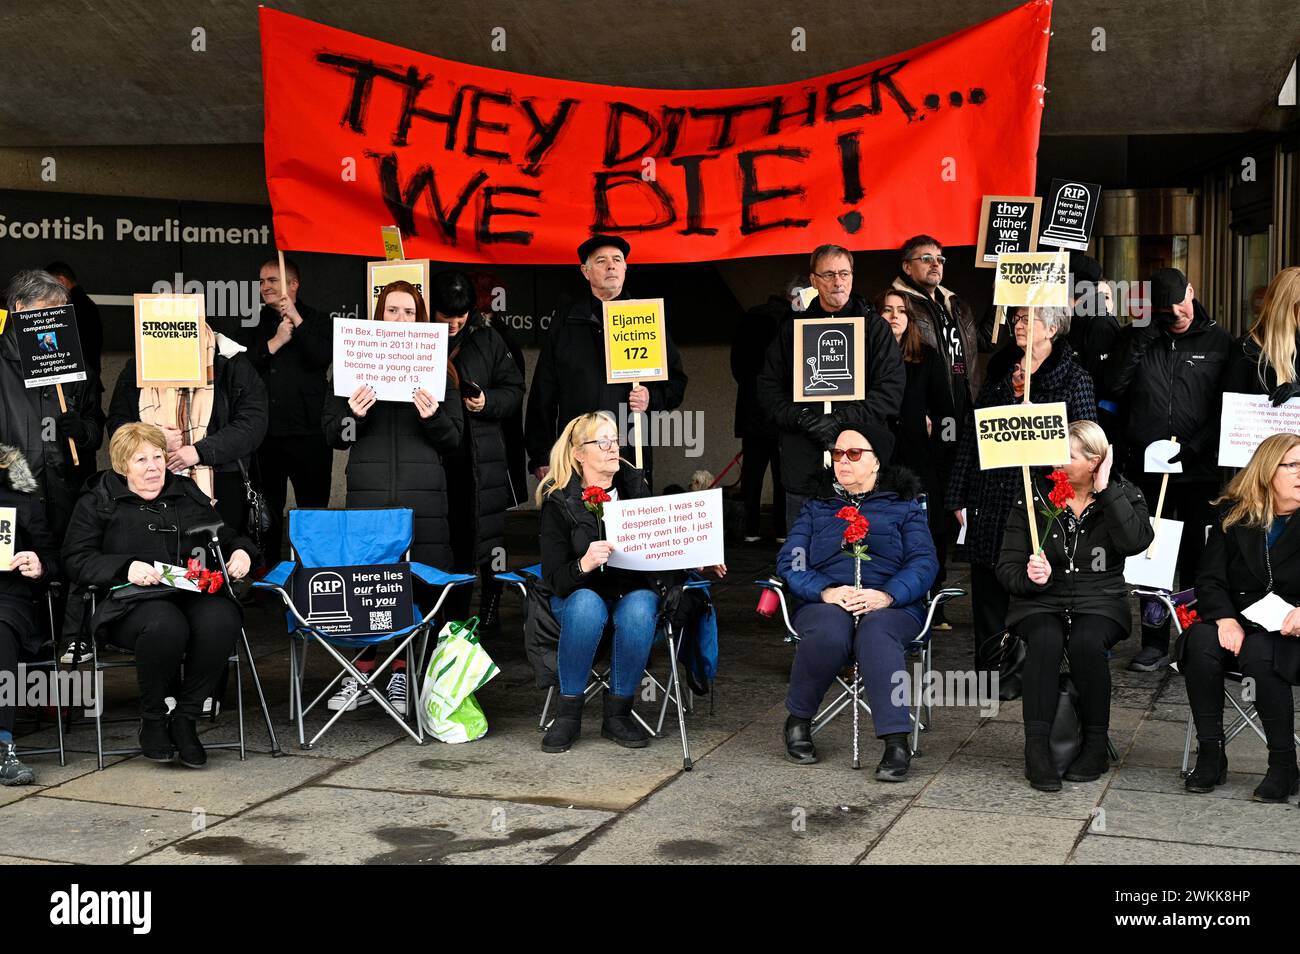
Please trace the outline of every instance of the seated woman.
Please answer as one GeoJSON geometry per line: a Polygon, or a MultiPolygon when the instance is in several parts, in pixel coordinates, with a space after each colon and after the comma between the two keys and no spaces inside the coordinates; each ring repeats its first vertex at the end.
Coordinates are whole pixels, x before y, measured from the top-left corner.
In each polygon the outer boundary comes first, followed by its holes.
{"type": "MultiPolygon", "coordinates": [[[[90,623],[92,635],[102,632],[109,644],[135,653],[142,721],[139,737],[142,752],[149,760],[167,762],[177,753],[185,765],[198,768],[207,761],[195,727],[206,697],[211,696],[232,652],[241,623],[241,610],[229,594],[192,592],[166,585],[154,562],[182,567],[204,549],[210,535],[199,530],[221,520],[211,500],[192,479],[168,471],[168,439],[160,427],[136,422],[122,425],[113,434],[109,448],[112,469],[93,476],[75,507],[63,548],[63,557],[70,579],[82,586],[97,586],[103,593],[90,623]],[[179,683],[176,711],[169,715],[165,699],[179,683]]],[[[218,533],[231,578],[246,576],[255,552],[251,543],[224,525],[218,533]]]]}
{"type": "Polygon", "coordinates": [[[1195,768],[1184,783],[1188,792],[1207,793],[1227,780],[1223,717],[1225,670],[1237,670],[1254,681],[1254,703],[1264,727],[1268,748],[1268,772],[1252,795],[1257,802],[1284,802],[1300,789],[1294,738],[1294,711],[1291,687],[1300,683],[1300,541],[1300,520],[1295,515],[1300,503],[1300,434],[1276,434],[1261,442],[1247,467],[1238,473],[1216,501],[1216,520],[1209,530],[1196,581],[1196,610],[1200,621],[1185,629],[1175,644],[1173,656],[1184,675],[1199,746],[1195,768]],[[1269,629],[1247,619],[1243,612],[1270,593],[1292,606],[1279,625],[1269,629]]]}
{"type": "Polygon", "coordinates": [[[620,459],[617,428],[613,417],[604,411],[584,414],[567,423],[551,451],[549,471],[538,487],[542,576],[551,593],[551,607],[561,627],[557,658],[561,694],[555,718],[542,741],[543,752],[566,752],[580,736],[585,691],[599,644],[612,615],[614,627],[610,687],[605,694],[601,736],[627,748],[648,746],[649,734],[632,716],[633,696],[642,678],[657,626],[660,600],[652,574],[605,567],[612,549],[595,514],[583,503],[586,488],[599,487],[613,500],[650,496],[642,473],[620,459]]]}
{"type": "MultiPolygon", "coordinates": [[[[1026,773],[1033,789],[1058,792],[1062,786],[1050,755],[1049,738],[1059,696],[1059,673],[1063,654],[1068,653],[1072,678],[1078,689],[1084,736],[1081,751],[1064,773],[1070,781],[1094,781],[1109,769],[1108,736],[1111,683],[1106,651],[1130,634],[1131,619],[1129,591],[1123,575],[1126,558],[1147,549],[1154,537],[1144,499],[1139,488],[1112,473],[1113,451],[1101,426],[1091,421],[1075,421],[1069,427],[1071,462],[1061,469],[1067,475],[1072,493],[1057,521],[1038,520],[1041,548],[1033,554],[1023,493],[1019,496],[1009,515],[996,570],[999,583],[1011,594],[1006,622],[1023,638],[1027,648],[1022,675],[1026,773]]],[[[1035,478],[1033,509],[1056,508],[1049,498],[1054,484],[1045,473],[1035,478]]]]}
{"type": "MultiPolygon", "coordinates": [[[[59,575],[58,544],[47,523],[38,484],[26,460],[18,449],[7,445],[0,445],[0,508],[14,508],[17,525],[9,529],[14,533],[14,554],[6,565],[0,565],[0,673],[17,686],[19,660],[35,659],[43,643],[35,605],[38,583],[59,575]]],[[[0,693],[0,785],[9,786],[31,784],[35,779],[34,772],[19,760],[13,737],[17,700],[12,693],[0,693]]]]}
{"type": "Polygon", "coordinates": [[[856,657],[878,736],[886,742],[876,779],[894,783],[905,779],[911,758],[907,699],[895,699],[895,675],[906,670],[905,647],[919,635],[925,618],[927,590],[932,586],[939,569],[925,511],[918,499],[920,481],[905,468],[888,468],[894,438],[884,426],[856,423],[841,430],[832,449],[833,475],[827,474],[827,493],[809,500],[796,519],[778,558],[778,571],[802,604],[794,614],[794,625],[801,637],[793,660],[786,706],[790,713],[784,728],[787,757],[798,764],[812,764],[817,760],[811,737],[811,721],[829,687],[850,658],[856,657]],[[845,507],[857,512],[870,523],[863,543],[871,559],[861,563],[861,588],[855,588],[854,557],[844,549],[843,538],[849,523],[838,515],[845,507]]]}

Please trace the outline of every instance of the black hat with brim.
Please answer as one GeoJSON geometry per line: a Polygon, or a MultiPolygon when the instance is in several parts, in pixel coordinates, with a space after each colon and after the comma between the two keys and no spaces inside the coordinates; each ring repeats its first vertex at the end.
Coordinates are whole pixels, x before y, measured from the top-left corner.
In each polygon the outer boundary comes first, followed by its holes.
{"type": "Polygon", "coordinates": [[[626,260],[630,252],[630,245],[626,240],[618,236],[599,234],[591,237],[578,246],[577,252],[579,263],[585,263],[593,252],[602,247],[610,246],[618,248],[626,260]]]}

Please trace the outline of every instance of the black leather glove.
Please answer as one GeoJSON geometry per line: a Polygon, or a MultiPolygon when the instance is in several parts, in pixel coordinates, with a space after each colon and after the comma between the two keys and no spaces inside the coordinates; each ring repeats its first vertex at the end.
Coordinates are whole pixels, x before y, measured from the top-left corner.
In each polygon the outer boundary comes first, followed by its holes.
{"type": "Polygon", "coordinates": [[[90,435],[87,423],[76,413],[72,411],[62,412],[55,420],[56,426],[56,435],[62,440],[71,439],[78,444],[85,444],[89,442],[90,435]]]}
{"type": "Polygon", "coordinates": [[[1296,397],[1300,397],[1300,381],[1280,385],[1271,393],[1270,398],[1273,406],[1277,407],[1296,397]]]}
{"type": "Polygon", "coordinates": [[[1176,463],[1180,462],[1184,465],[1184,470],[1194,465],[1197,457],[1197,452],[1187,444],[1183,443],[1178,443],[1176,452],[1169,457],[1169,463],[1176,463]]]}
{"type": "Polygon", "coordinates": [[[819,446],[825,448],[830,447],[835,441],[842,426],[832,415],[819,413],[810,407],[802,410],[797,418],[797,422],[810,439],[819,446]]]}

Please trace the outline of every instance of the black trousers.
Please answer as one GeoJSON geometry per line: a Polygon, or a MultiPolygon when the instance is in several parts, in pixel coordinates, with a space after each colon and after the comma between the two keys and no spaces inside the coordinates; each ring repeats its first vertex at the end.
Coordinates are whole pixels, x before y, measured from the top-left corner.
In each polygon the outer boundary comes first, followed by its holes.
{"type": "Polygon", "coordinates": [[[1111,681],[1106,651],[1128,633],[1118,622],[1107,617],[1093,614],[1072,614],[1068,630],[1064,615],[1055,613],[1035,613],[1019,621],[1014,628],[1026,642],[1026,656],[1022,673],[1024,722],[1027,728],[1036,725],[1042,731],[1049,729],[1054,719],[1059,697],[1059,674],[1063,656],[1068,654],[1071,676],[1078,690],[1082,724],[1085,729],[1104,730],[1108,728],[1111,696],[1111,681]]]}
{"type": "Polygon", "coordinates": [[[201,718],[204,699],[212,695],[233,651],[241,623],[241,611],[230,599],[219,595],[179,592],[168,597],[143,601],[108,627],[108,643],[135,653],[142,718],[161,719],[168,713],[165,699],[172,691],[184,666],[177,703],[179,713],[195,719],[201,718]]]}
{"type": "MultiPolygon", "coordinates": [[[[479,577],[480,606],[485,606],[489,599],[500,594],[503,585],[494,576],[491,559],[476,565],[476,540],[479,516],[477,510],[477,495],[469,460],[463,456],[444,460],[449,504],[448,520],[453,558],[452,571],[458,573],[478,573],[479,577]]],[[[463,621],[469,617],[474,585],[455,587],[448,596],[440,617],[447,620],[463,621]]]]}
{"type": "Polygon", "coordinates": [[[785,490],[780,476],[781,468],[780,445],[779,438],[745,434],[742,439],[741,481],[745,511],[745,536],[759,536],[761,528],[761,504],[765,475],[770,466],[773,482],[773,527],[777,536],[784,536],[787,527],[785,490]]]}
{"type": "Polygon", "coordinates": [[[284,527],[288,485],[292,481],[296,502],[300,508],[328,508],[331,488],[332,451],[321,434],[300,436],[268,436],[257,453],[258,474],[271,516],[271,525],[264,546],[263,558],[267,566],[274,566],[284,557],[284,527]]]}
{"type": "MultiPolygon", "coordinates": [[[[1197,571],[1205,541],[1205,527],[1214,522],[1213,509],[1209,501],[1218,494],[1219,486],[1212,482],[1174,483],[1172,478],[1167,490],[1162,516],[1181,520],[1184,524],[1177,562],[1177,585],[1181,590],[1194,586],[1197,571]]],[[[1160,475],[1138,474],[1136,480],[1146,500],[1150,514],[1154,517],[1159,497],[1160,475]]],[[[1168,649],[1170,624],[1168,619],[1158,627],[1142,626],[1142,646],[1156,646],[1163,651],[1168,649]]]]}
{"type": "Polygon", "coordinates": [[[1009,595],[998,580],[993,567],[972,561],[971,566],[971,590],[972,616],[975,644],[975,657],[974,668],[978,671],[990,670],[993,666],[984,656],[984,647],[991,645],[990,641],[1005,629],[1009,595]]]}
{"type": "Polygon", "coordinates": [[[1220,645],[1216,625],[1209,623],[1196,623],[1186,631],[1180,667],[1183,673],[1198,740],[1217,741],[1224,739],[1223,711],[1224,707],[1225,670],[1234,670],[1253,680],[1254,703],[1264,728],[1269,750],[1277,752],[1294,752],[1294,705],[1290,684],[1273,669],[1274,649],[1279,640],[1287,638],[1276,632],[1248,632],[1237,657],[1220,645]]]}

